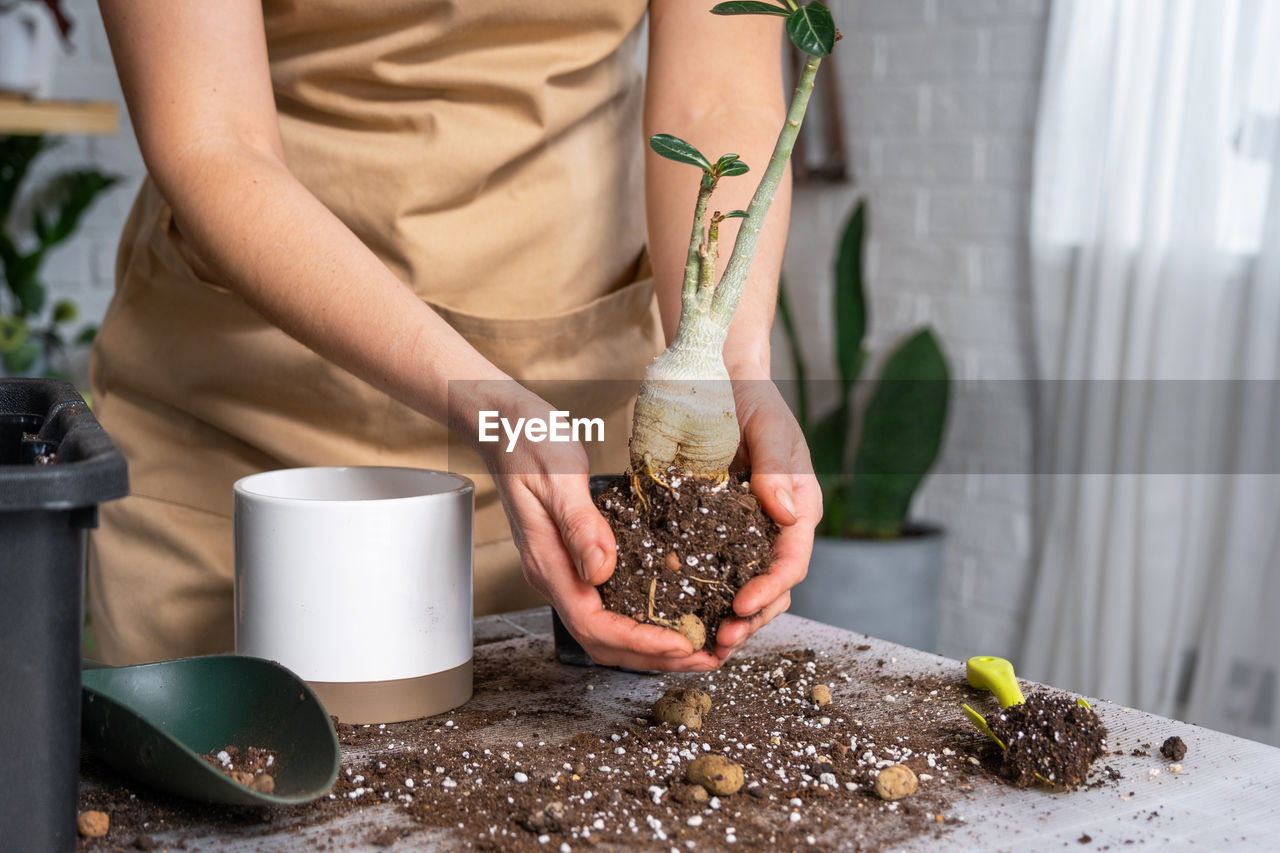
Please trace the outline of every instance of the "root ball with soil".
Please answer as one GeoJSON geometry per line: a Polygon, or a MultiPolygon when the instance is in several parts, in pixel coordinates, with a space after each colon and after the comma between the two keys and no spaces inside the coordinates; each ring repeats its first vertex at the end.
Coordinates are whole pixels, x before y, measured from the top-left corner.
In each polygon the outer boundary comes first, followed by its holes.
{"type": "Polygon", "coordinates": [[[1039,778],[1053,786],[1072,788],[1085,784],[1092,762],[1105,753],[1107,730],[1094,711],[1067,695],[1048,692],[1040,692],[1027,697],[1025,702],[1005,708],[993,719],[988,720],[991,730],[1006,746],[1001,755],[1001,771],[1017,787],[1029,787],[1039,778]]]}

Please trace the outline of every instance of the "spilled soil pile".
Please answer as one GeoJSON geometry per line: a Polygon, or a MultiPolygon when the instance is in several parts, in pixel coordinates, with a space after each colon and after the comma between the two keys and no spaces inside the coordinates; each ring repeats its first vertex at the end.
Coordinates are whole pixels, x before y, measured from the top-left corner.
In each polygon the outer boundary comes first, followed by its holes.
{"type": "Polygon", "coordinates": [[[991,730],[1006,746],[1002,756],[1002,773],[1019,788],[1035,784],[1037,774],[1051,784],[1069,788],[1086,784],[1091,763],[1106,753],[1106,728],[1091,709],[1079,705],[1074,698],[1065,694],[1044,691],[1029,695],[1024,703],[1007,708],[988,720],[991,730]]]}

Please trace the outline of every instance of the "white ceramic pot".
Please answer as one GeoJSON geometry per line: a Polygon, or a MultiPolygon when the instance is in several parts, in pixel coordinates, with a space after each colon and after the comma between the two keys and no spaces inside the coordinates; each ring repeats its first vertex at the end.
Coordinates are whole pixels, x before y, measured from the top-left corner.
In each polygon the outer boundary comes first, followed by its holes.
{"type": "Polygon", "coordinates": [[[22,0],[0,0],[0,91],[35,97],[47,97],[51,86],[54,58],[58,49],[58,34],[50,13],[41,4],[22,0]]]}
{"type": "Polygon", "coordinates": [[[309,682],[329,711],[346,723],[391,722],[441,713],[465,702],[472,694],[472,554],[473,484],[466,478],[443,472],[403,468],[354,467],[285,469],[249,476],[234,483],[236,653],[276,660],[309,682]]]}
{"type": "Polygon", "coordinates": [[[793,590],[790,613],[929,652],[936,650],[943,568],[945,536],[940,528],[932,525],[911,525],[905,537],[889,540],[816,538],[807,578],[793,590]]]}

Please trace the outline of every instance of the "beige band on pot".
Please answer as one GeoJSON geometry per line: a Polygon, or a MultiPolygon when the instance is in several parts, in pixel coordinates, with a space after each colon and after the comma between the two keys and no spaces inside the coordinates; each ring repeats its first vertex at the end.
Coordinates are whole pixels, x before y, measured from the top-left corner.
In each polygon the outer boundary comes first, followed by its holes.
{"type": "Polygon", "coordinates": [[[473,690],[473,662],[469,658],[465,663],[450,669],[417,678],[363,682],[308,682],[330,714],[347,724],[390,723],[416,719],[446,712],[461,705],[471,698],[473,690]]]}

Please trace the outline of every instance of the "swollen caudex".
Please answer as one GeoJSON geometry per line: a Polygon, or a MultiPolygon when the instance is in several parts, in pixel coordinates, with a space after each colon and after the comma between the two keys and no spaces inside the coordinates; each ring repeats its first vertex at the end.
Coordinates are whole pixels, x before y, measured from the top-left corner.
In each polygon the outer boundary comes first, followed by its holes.
{"type": "Polygon", "coordinates": [[[726,381],[721,389],[719,383],[661,381],[647,384],[637,401],[631,447],[632,471],[649,473],[665,480],[669,469],[688,475],[710,479],[723,479],[739,445],[740,436],[731,389],[726,381]]]}

